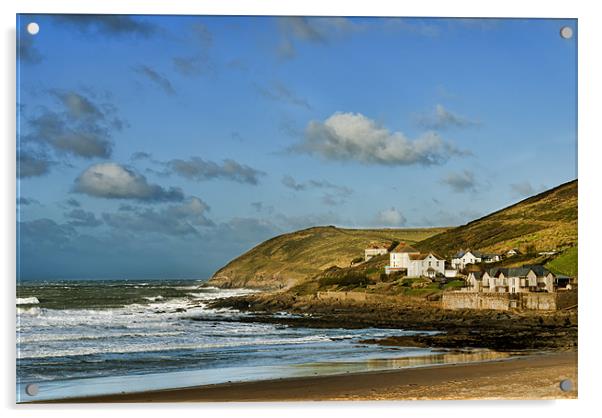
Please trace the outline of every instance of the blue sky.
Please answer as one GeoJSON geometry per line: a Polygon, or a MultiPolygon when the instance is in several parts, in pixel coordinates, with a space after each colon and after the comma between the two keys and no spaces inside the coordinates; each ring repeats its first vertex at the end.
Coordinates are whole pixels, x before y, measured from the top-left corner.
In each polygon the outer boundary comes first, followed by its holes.
{"type": "Polygon", "coordinates": [[[576,28],[576,20],[514,20],[366,18],[22,15],[18,17],[18,214],[19,276],[24,279],[97,278],[207,277],[224,263],[272,235],[316,225],[351,227],[412,227],[458,225],[576,177],[576,40],[559,37],[561,26],[576,28]],[[33,37],[24,28],[34,20],[41,30],[33,37]]]}

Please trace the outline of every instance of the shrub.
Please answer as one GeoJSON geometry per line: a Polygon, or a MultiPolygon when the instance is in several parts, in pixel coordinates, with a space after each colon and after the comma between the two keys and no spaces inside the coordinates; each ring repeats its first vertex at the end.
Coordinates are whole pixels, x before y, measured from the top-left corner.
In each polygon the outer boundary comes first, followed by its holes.
{"type": "Polygon", "coordinates": [[[393,240],[391,244],[388,249],[388,252],[390,252],[397,247],[400,243],[399,241],[393,240]]]}
{"type": "Polygon", "coordinates": [[[383,273],[380,274],[380,277],[381,281],[386,282],[392,282],[397,280],[403,277],[404,276],[403,272],[396,271],[389,274],[383,273]]]}
{"type": "Polygon", "coordinates": [[[326,276],[319,279],[319,283],[320,287],[337,285],[338,286],[350,286],[357,287],[369,285],[370,281],[365,275],[357,273],[350,273],[342,276],[326,276]]]}
{"type": "Polygon", "coordinates": [[[536,251],[536,247],[533,243],[526,245],[525,249],[525,253],[528,254],[534,254],[538,251],[536,251]]]}

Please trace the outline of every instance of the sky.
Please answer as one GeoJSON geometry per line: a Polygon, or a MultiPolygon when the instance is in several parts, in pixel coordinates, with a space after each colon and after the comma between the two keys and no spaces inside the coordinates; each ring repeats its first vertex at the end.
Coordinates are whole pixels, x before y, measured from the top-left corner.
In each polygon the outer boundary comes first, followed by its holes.
{"type": "Polygon", "coordinates": [[[496,19],[71,15],[18,15],[17,20],[17,215],[18,279],[205,278],[233,258],[274,235],[318,225],[358,228],[401,228],[460,225],[577,177],[576,90],[577,20],[529,19],[496,19]],[[38,23],[40,31],[33,36],[25,30],[30,22],[38,23]],[[560,37],[562,26],[573,28],[573,39],[560,37]]]}

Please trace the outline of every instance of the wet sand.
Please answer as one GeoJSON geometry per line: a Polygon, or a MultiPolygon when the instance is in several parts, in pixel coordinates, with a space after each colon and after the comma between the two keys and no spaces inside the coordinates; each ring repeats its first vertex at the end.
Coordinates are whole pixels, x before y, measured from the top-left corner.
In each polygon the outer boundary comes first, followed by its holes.
{"type": "Polygon", "coordinates": [[[129,394],[112,395],[56,401],[74,403],[97,402],[218,402],[241,401],[301,401],[324,400],[396,400],[443,399],[447,400],[462,399],[553,399],[577,397],[577,352],[560,352],[477,363],[434,366],[376,372],[354,373],[332,376],[320,376],[213,385],[189,388],[129,394]],[[570,392],[560,391],[559,382],[564,379],[571,379],[574,387],[570,392]]]}

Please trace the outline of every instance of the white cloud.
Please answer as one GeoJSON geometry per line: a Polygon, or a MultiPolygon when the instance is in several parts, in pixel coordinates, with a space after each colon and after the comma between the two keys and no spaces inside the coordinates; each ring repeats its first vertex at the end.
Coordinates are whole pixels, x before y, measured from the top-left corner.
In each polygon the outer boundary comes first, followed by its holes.
{"type": "Polygon", "coordinates": [[[376,218],[376,223],[383,226],[388,226],[392,227],[405,225],[407,221],[404,215],[397,209],[393,207],[389,209],[384,210],[379,212],[376,218]]]}
{"type": "Polygon", "coordinates": [[[351,33],[364,29],[365,25],[344,17],[308,17],[291,16],[287,17],[279,17],[277,21],[280,33],[280,42],[277,51],[278,55],[282,58],[293,58],[296,54],[296,49],[295,44],[302,42],[318,44],[326,44],[335,38],[339,38],[351,33]]]}
{"type": "Polygon", "coordinates": [[[439,135],[433,132],[428,132],[414,140],[409,139],[402,133],[397,131],[392,132],[371,119],[359,113],[352,113],[336,112],[323,122],[317,121],[312,121],[308,124],[303,141],[292,147],[292,151],[309,154],[332,160],[354,160],[369,164],[396,165],[410,165],[415,164],[430,165],[441,164],[447,161],[451,156],[465,154],[453,145],[441,139],[439,135]]]}
{"type": "Polygon", "coordinates": [[[190,180],[203,181],[209,180],[217,178],[221,178],[233,181],[255,185],[259,184],[259,178],[266,175],[266,173],[243,164],[231,159],[225,159],[221,165],[212,161],[206,161],[199,157],[191,157],[187,160],[177,159],[168,160],[165,164],[170,170],[179,175],[190,180]]]}
{"type": "Polygon", "coordinates": [[[115,163],[99,163],[91,166],[84,171],[75,181],[74,191],[92,196],[113,199],[130,199],[149,202],[172,201],[180,201],[184,199],[183,192],[178,188],[174,188],[166,189],[156,184],[150,184],[145,177],[125,167],[115,163]]]}
{"type": "Polygon", "coordinates": [[[420,115],[417,118],[418,125],[424,128],[440,130],[452,127],[461,128],[466,128],[477,125],[478,123],[462,116],[455,114],[438,103],[433,111],[434,112],[420,115]]]}
{"type": "Polygon", "coordinates": [[[450,173],[440,181],[444,184],[448,186],[455,192],[461,193],[468,191],[476,191],[477,183],[473,172],[468,170],[463,170],[462,172],[454,173],[450,173]]]}
{"type": "Polygon", "coordinates": [[[154,83],[163,89],[167,94],[172,95],[177,94],[170,81],[165,75],[161,74],[150,67],[145,65],[140,65],[136,67],[135,66],[134,71],[141,74],[154,83]]]}
{"type": "Polygon", "coordinates": [[[264,87],[256,85],[258,92],[264,97],[271,100],[282,102],[305,108],[306,109],[311,110],[312,108],[308,101],[304,98],[299,96],[283,83],[275,80],[271,85],[264,87]]]}
{"type": "Polygon", "coordinates": [[[103,213],[103,219],[110,226],[121,231],[131,231],[143,233],[148,232],[174,236],[199,235],[200,233],[199,227],[211,227],[215,225],[206,215],[210,208],[204,201],[194,196],[187,199],[184,203],[172,205],[160,210],[148,208],[143,209],[136,207],[122,207],[118,212],[112,213],[103,213]]]}
{"type": "Polygon", "coordinates": [[[542,192],[548,188],[544,185],[540,185],[539,187],[533,187],[529,181],[521,181],[523,182],[515,183],[510,185],[512,191],[515,195],[523,197],[528,197],[542,192]]]}
{"type": "Polygon", "coordinates": [[[479,211],[475,211],[470,209],[457,211],[449,211],[441,209],[434,213],[423,217],[418,223],[418,226],[438,227],[445,226],[457,226],[462,225],[477,219],[483,216],[483,213],[479,211]]]}

